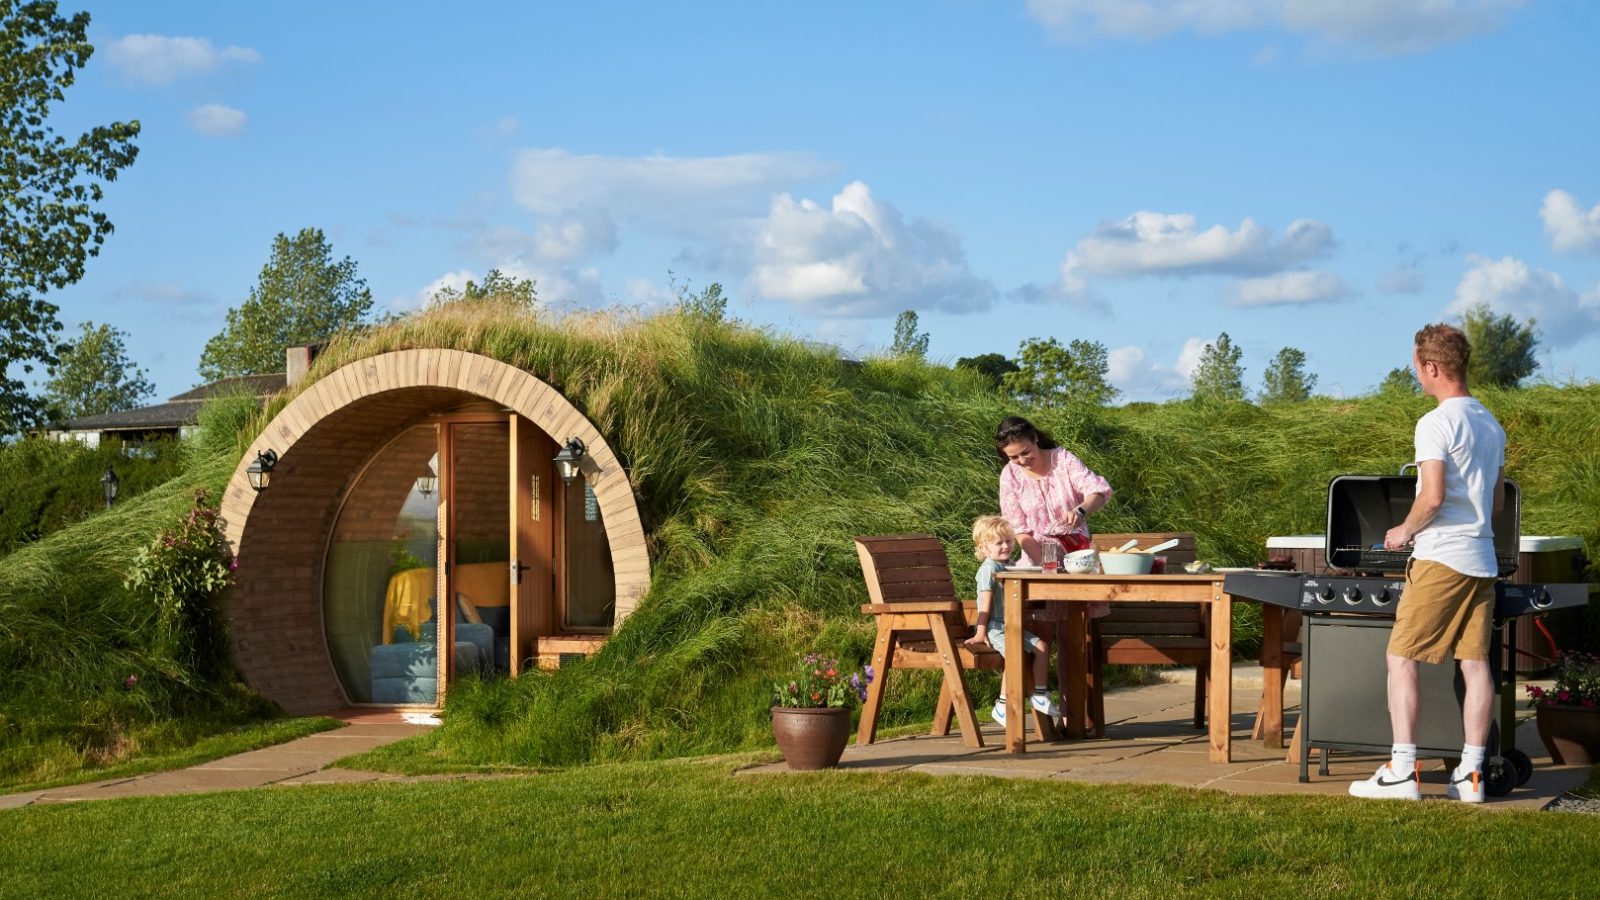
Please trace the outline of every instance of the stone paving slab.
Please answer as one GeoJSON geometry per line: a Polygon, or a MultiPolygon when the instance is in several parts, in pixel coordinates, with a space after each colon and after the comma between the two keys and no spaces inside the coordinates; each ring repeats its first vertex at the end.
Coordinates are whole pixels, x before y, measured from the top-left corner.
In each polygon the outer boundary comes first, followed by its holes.
{"type": "MultiPolygon", "coordinates": [[[[1226,764],[1211,763],[1206,733],[1192,728],[1193,684],[1171,683],[1113,690],[1106,697],[1108,738],[1044,744],[1030,740],[1026,754],[1005,753],[1003,730],[990,721],[979,723],[987,747],[980,750],[963,747],[956,737],[911,736],[881,741],[866,748],[848,746],[840,768],[857,771],[913,771],[937,775],[976,775],[1095,783],[1156,783],[1250,795],[1347,796],[1349,782],[1367,777],[1387,757],[1381,754],[1333,753],[1327,776],[1318,775],[1318,759],[1312,758],[1309,783],[1300,783],[1298,761],[1285,762],[1286,750],[1266,748],[1249,738],[1259,700],[1259,677],[1254,692],[1234,683],[1233,760],[1226,764]]],[[[1516,731],[1516,745],[1534,759],[1535,773],[1529,783],[1503,798],[1490,798],[1486,810],[1538,810],[1588,779],[1588,767],[1556,767],[1548,760],[1531,720],[1525,720],[1516,731]]],[[[1447,774],[1441,761],[1424,759],[1423,792],[1427,802],[1445,802],[1447,774]]],[[[1285,744],[1290,739],[1298,712],[1298,684],[1291,682],[1286,692],[1285,744]]],[[[782,762],[742,770],[741,774],[783,773],[789,771],[782,762]]]]}

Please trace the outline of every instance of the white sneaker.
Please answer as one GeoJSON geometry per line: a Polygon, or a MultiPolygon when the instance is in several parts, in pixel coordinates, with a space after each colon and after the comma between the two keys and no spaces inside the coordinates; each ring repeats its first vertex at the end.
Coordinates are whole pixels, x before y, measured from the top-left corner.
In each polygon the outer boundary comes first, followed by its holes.
{"type": "Polygon", "coordinates": [[[1051,698],[1048,694],[1033,693],[1031,700],[1033,709],[1049,717],[1060,717],[1060,708],[1051,698]]]}
{"type": "Polygon", "coordinates": [[[991,717],[993,721],[1002,727],[1006,726],[1006,701],[1002,698],[995,703],[991,711],[991,717]]]}
{"type": "Polygon", "coordinates": [[[1470,770],[1464,771],[1459,767],[1452,771],[1450,781],[1446,793],[1447,797],[1467,803],[1482,803],[1486,800],[1482,772],[1477,770],[1470,770]]]}
{"type": "Polygon", "coordinates": [[[1417,772],[1401,775],[1390,768],[1390,764],[1386,763],[1379,767],[1370,779],[1350,783],[1348,791],[1351,796],[1370,799],[1394,799],[1421,800],[1419,777],[1417,772]]]}

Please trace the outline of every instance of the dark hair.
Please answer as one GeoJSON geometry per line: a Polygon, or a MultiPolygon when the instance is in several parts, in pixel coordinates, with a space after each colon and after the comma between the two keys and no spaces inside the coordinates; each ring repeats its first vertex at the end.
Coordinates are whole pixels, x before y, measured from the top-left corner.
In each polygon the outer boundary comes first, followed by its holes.
{"type": "Polygon", "coordinates": [[[1000,421],[995,436],[995,449],[1005,459],[1004,446],[1020,439],[1030,440],[1041,449],[1056,449],[1059,445],[1048,433],[1038,428],[1025,418],[1010,415],[1000,421]]]}

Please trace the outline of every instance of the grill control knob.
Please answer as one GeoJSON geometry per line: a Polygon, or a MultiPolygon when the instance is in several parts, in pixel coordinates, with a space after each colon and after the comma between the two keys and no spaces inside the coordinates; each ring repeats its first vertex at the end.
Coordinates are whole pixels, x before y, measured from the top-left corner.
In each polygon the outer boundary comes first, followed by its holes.
{"type": "Polygon", "coordinates": [[[1534,588],[1531,592],[1530,600],[1533,607],[1539,609],[1545,609],[1550,607],[1553,603],[1554,599],[1548,590],[1543,588],[1534,588]]]}
{"type": "Polygon", "coordinates": [[[1374,605],[1382,607],[1388,605],[1391,601],[1391,596],[1388,588],[1380,587],[1372,595],[1371,600],[1374,605]]]}
{"type": "Polygon", "coordinates": [[[1345,589],[1343,593],[1343,598],[1345,603],[1352,606],[1359,605],[1362,599],[1362,593],[1359,587],[1352,586],[1345,589]]]}
{"type": "Polygon", "coordinates": [[[1319,601],[1324,604],[1328,604],[1332,602],[1336,595],[1333,587],[1329,586],[1322,589],[1318,597],[1319,601]]]}

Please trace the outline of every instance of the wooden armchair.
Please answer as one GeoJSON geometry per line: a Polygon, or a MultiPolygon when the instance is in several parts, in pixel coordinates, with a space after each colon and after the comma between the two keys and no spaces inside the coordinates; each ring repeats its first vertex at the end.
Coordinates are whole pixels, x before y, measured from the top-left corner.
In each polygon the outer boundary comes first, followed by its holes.
{"type": "MultiPolygon", "coordinates": [[[[1202,604],[1112,604],[1110,615],[1090,621],[1091,660],[1086,725],[1094,735],[1103,737],[1105,724],[1102,667],[1107,664],[1154,665],[1195,665],[1196,669],[1194,728],[1205,729],[1206,694],[1210,657],[1209,610],[1202,604]]],[[[1193,533],[1131,533],[1094,535],[1093,546],[1103,552],[1136,539],[1141,549],[1175,538],[1181,542],[1163,554],[1171,571],[1197,559],[1193,533]]]]}
{"type": "MultiPolygon", "coordinates": [[[[858,727],[857,744],[864,746],[875,741],[877,720],[888,675],[894,669],[936,669],[944,673],[931,733],[938,736],[948,735],[953,712],[966,747],[983,747],[971,697],[964,682],[965,669],[1003,669],[1004,662],[1000,654],[986,647],[974,651],[964,645],[976,622],[976,604],[957,600],[944,547],[932,534],[857,537],[855,541],[871,603],[861,609],[876,618],[877,633],[872,662],[876,676],[869,687],[858,727]]],[[[1037,739],[1052,740],[1058,736],[1050,718],[1030,709],[1037,739]]]]}

